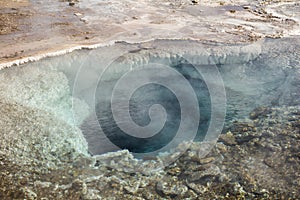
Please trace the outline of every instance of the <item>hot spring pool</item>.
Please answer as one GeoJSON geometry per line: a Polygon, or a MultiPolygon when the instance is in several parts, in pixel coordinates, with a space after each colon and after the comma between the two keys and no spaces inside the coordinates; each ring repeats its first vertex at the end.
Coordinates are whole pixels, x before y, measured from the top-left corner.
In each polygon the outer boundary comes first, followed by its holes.
{"type": "Polygon", "coordinates": [[[136,44],[131,44],[120,42],[110,46],[90,50],[86,49],[77,51],[61,56],[43,59],[39,61],[5,69],[0,71],[0,98],[38,110],[46,111],[58,119],[80,129],[88,144],[89,153],[100,154],[121,149],[127,149],[137,155],[154,155],[174,148],[184,141],[215,141],[222,130],[224,124],[228,124],[237,119],[247,119],[250,111],[257,107],[263,106],[290,105],[300,105],[300,94],[299,90],[300,82],[299,47],[294,38],[288,38],[279,40],[268,40],[246,45],[230,45],[189,41],[180,41],[158,40],[146,43],[136,44]]]}

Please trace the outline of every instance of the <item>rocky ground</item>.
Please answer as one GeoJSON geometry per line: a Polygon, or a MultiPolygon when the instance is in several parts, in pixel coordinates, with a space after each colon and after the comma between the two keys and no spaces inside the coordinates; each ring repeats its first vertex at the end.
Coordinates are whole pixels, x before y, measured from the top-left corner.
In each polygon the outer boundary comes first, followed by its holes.
{"type": "MultiPolygon", "coordinates": [[[[79,154],[72,154],[72,149],[61,150],[73,156],[63,155],[58,155],[49,160],[43,154],[32,156],[39,159],[29,161],[25,164],[17,159],[11,159],[1,151],[0,162],[1,166],[0,199],[7,199],[136,199],[298,199],[300,195],[299,191],[300,183],[300,153],[299,149],[300,139],[300,107],[260,107],[250,113],[250,119],[234,122],[225,129],[218,142],[211,152],[205,158],[199,158],[197,152],[202,145],[195,142],[183,156],[164,170],[150,170],[150,168],[139,171],[137,164],[133,157],[126,151],[119,152],[119,156],[113,155],[114,159],[108,155],[95,157],[84,156],[79,154]],[[48,163],[57,163],[52,166],[48,163]],[[130,168],[136,169],[131,172],[130,168]]],[[[28,116],[24,118],[16,117],[11,111],[13,119],[18,121],[20,126],[25,125],[30,128],[34,122],[28,116]]],[[[24,109],[16,105],[1,102],[1,113],[8,109],[24,109]]],[[[37,115],[26,109],[22,113],[29,113],[35,120],[41,118],[42,114],[37,115]]],[[[43,150],[39,147],[29,145],[33,154],[43,150]]]]}
{"type": "MultiPolygon", "coordinates": [[[[204,157],[198,154],[207,144],[194,143],[184,155],[164,169],[155,167],[161,163],[158,158],[141,162],[137,160],[127,151],[92,157],[87,153],[87,144],[81,134],[71,123],[64,122],[56,116],[68,115],[63,113],[53,115],[39,108],[33,109],[12,99],[26,99],[30,103],[40,102],[39,95],[32,90],[31,97],[23,87],[42,88],[49,92],[53,90],[68,91],[58,87],[47,88],[47,81],[57,80],[55,74],[41,84],[36,86],[27,69],[21,72],[28,78],[22,79],[3,73],[5,80],[15,81],[18,85],[18,90],[14,90],[1,82],[0,101],[0,199],[164,199],[300,199],[300,107],[296,106],[260,107],[249,113],[249,118],[233,121],[227,126],[210,153],[204,157]],[[10,94],[10,100],[4,99],[10,94]]],[[[48,55],[54,55],[88,46],[110,44],[114,41],[140,42],[159,38],[170,39],[187,39],[218,42],[229,44],[248,43],[269,37],[276,38],[300,34],[299,2],[295,0],[262,0],[212,1],[208,0],[196,1],[182,0],[154,1],[142,0],[137,2],[132,0],[103,2],[95,1],[55,1],[1,0],[0,5],[0,68],[38,59],[48,55]]],[[[62,96],[42,92],[42,94],[50,96],[53,103],[69,94],[58,93],[62,96]]],[[[274,54],[274,60],[284,58],[274,54]]],[[[58,83],[68,83],[65,78],[58,83]]],[[[286,59],[287,63],[293,61],[286,59]]]]}

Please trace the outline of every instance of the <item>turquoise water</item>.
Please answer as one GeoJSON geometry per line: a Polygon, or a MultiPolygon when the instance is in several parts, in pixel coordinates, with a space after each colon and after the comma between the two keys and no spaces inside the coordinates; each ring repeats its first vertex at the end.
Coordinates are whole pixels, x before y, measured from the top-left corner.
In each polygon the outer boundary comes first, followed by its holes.
{"type": "MultiPolygon", "coordinates": [[[[175,137],[182,119],[180,103],[174,93],[166,87],[152,83],[144,85],[139,88],[134,92],[129,101],[129,110],[130,116],[135,123],[140,126],[145,126],[152,122],[149,116],[149,111],[152,105],[157,104],[163,106],[167,114],[166,121],[160,131],[153,136],[145,138],[134,137],[120,129],[115,121],[111,108],[111,99],[106,99],[103,94],[107,95],[106,90],[113,91],[113,87],[116,83],[115,81],[111,81],[109,86],[106,85],[97,91],[96,96],[100,99],[96,106],[97,119],[104,133],[114,144],[123,149],[127,149],[135,153],[148,153],[160,149],[168,144],[175,137]]],[[[205,137],[209,125],[211,113],[211,104],[209,92],[205,82],[201,79],[201,75],[196,71],[192,65],[185,65],[185,72],[183,72],[183,65],[175,65],[174,69],[178,70],[189,82],[196,93],[198,103],[196,107],[199,107],[201,112],[199,121],[195,122],[193,116],[189,115],[184,119],[184,123],[197,123],[198,128],[194,139],[200,141],[205,137]],[[199,77],[198,79],[190,77],[199,77]]],[[[183,94],[185,88],[176,82],[177,78],[175,77],[166,77],[164,81],[169,82],[176,87],[182,90],[183,94]]],[[[191,102],[186,102],[191,104],[189,114],[195,109],[191,102]]],[[[127,109],[120,105],[117,109],[127,109]]],[[[158,123],[152,126],[159,126],[158,123]]],[[[86,133],[83,131],[84,134],[89,134],[91,133],[86,133]]],[[[93,134],[97,134],[96,130],[93,134]]]]}

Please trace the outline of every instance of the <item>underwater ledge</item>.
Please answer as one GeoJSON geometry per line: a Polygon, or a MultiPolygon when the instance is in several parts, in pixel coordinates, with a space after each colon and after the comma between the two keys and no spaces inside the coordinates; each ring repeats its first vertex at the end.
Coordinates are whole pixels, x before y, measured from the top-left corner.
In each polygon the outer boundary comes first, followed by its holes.
{"type": "MultiPolygon", "coordinates": [[[[79,50],[90,50],[99,48],[104,47],[112,46],[112,45],[120,43],[135,44],[145,44],[150,43],[154,41],[184,41],[197,42],[210,44],[214,44],[235,45],[241,45],[240,43],[234,44],[228,43],[223,43],[211,41],[206,41],[199,39],[199,40],[187,38],[186,39],[180,38],[176,39],[176,38],[169,39],[159,38],[154,38],[156,39],[142,40],[138,41],[122,40],[114,40],[107,42],[103,43],[99,43],[82,45],[78,45],[71,47],[66,48],[62,48],[62,50],[53,51],[49,51],[44,53],[36,53],[35,55],[13,60],[13,61],[6,62],[4,61],[0,62],[0,70],[14,66],[17,66],[28,63],[38,61],[45,58],[60,56],[66,54],[79,50]]],[[[249,42],[245,42],[241,44],[252,44],[249,42]]],[[[257,43],[260,43],[263,39],[257,41],[257,43]]]]}
{"type": "MultiPolygon", "coordinates": [[[[113,180],[113,176],[106,178],[102,175],[115,168],[121,177],[126,177],[126,173],[138,172],[142,174],[136,176],[142,180],[138,183],[132,180],[134,184],[145,184],[154,182],[154,179],[148,178],[150,174],[157,178],[163,174],[163,165],[159,159],[142,162],[136,159],[127,150],[91,157],[87,153],[88,146],[78,126],[90,113],[86,111],[90,109],[89,96],[71,96],[76,75],[73,70],[78,70],[79,66],[74,66],[74,62],[80,60],[80,54],[85,54],[81,59],[85,61],[88,54],[87,50],[83,50],[57,57],[43,59],[39,61],[23,65],[18,68],[9,68],[1,71],[1,82],[2,116],[8,116],[0,120],[3,124],[2,131],[5,139],[1,141],[1,159],[14,170],[16,166],[28,166],[27,173],[35,171],[41,174],[51,172],[58,177],[74,167],[73,172],[81,174],[73,181],[61,181],[58,191],[64,191],[64,187],[72,191],[77,187],[81,188],[88,187],[87,191],[81,190],[77,191],[76,195],[86,196],[101,195],[94,188],[99,181],[108,184],[113,180]],[[73,122],[72,103],[76,101],[79,109],[75,111],[79,117],[73,122]],[[35,132],[45,132],[45,134],[31,134],[35,132]],[[5,83],[17,83],[9,86],[5,83]],[[60,59],[66,61],[61,63],[60,59]],[[76,131],[77,135],[73,135],[76,131]]],[[[163,181],[158,182],[157,190],[164,195],[184,196],[193,191],[198,191],[192,183],[198,181],[196,177],[204,181],[206,175],[226,180],[225,170],[221,170],[221,163],[223,158],[219,158],[215,151],[225,153],[229,151],[231,156],[239,147],[248,148],[244,141],[250,136],[251,140],[256,138],[265,139],[277,136],[260,135],[254,130],[257,125],[262,125],[266,131],[266,123],[274,123],[280,126],[279,130],[283,129],[280,125],[272,121],[279,113],[287,122],[282,125],[291,128],[290,134],[297,139],[297,120],[290,125],[288,121],[299,114],[299,93],[297,89],[299,85],[299,55],[289,55],[295,49],[299,49],[295,41],[294,48],[290,46],[287,39],[282,41],[286,46],[279,51],[277,46],[270,43],[256,44],[245,46],[234,45],[227,48],[227,52],[221,47],[211,47],[211,51],[205,49],[205,54],[192,61],[197,64],[216,64],[222,70],[227,91],[233,96],[234,102],[233,106],[239,102],[234,97],[244,92],[251,96],[255,87],[243,92],[244,88],[235,87],[231,80],[233,75],[238,75],[246,69],[248,64],[253,67],[247,74],[251,76],[252,70],[263,66],[267,66],[271,76],[264,84],[267,88],[274,88],[268,92],[269,97],[259,102],[267,110],[257,114],[257,123],[245,118],[252,109],[249,109],[241,114],[234,117],[233,120],[247,121],[243,123],[239,123],[226,127],[233,134],[227,133],[216,146],[200,143],[194,143],[183,157],[193,163],[199,163],[191,166],[204,165],[213,162],[215,163],[197,174],[188,174],[191,182],[184,184],[180,181],[175,183],[179,185],[182,190],[177,191],[170,189],[169,194],[163,181]],[[271,79],[280,77],[284,74],[283,87],[277,93],[278,87],[273,85],[271,79]],[[260,65],[250,65],[256,62],[265,59],[269,56],[268,48],[273,49],[275,55],[271,55],[271,62],[260,65]],[[212,148],[213,158],[201,153],[202,148],[212,148]],[[275,102],[271,102],[269,96],[287,91],[279,95],[275,102]],[[239,135],[240,127],[247,130],[245,135],[239,135]],[[226,56],[229,51],[233,57],[225,59],[222,55],[226,56]],[[208,52],[214,52],[217,56],[213,59],[208,52]],[[272,72],[279,72],[275,77],[272,72]],[[288,49],[287,53],[280,52],[288,49]],[[288,62],[291,58],[295,62],[288,62]],[[283,62],[280,66],[277,62],[283,62]],[[282,72],[277,70],[283,68],[282,72]]],[[[154,41],[142,46],[135,44],[126,44],[118,43],[114,45],[126,46],[125,51],[129,61],[135,59],[132,66],[143,63],[155,45],[161,45],[163,41],[154,41]]],[[[35,180],[35,188],[43,188],[54,189],[54,185],[49,178],[44,177],[47,181],[35,180]]],[[[119,186],[125,187],[124,192],[135,194],[134,186],[126,185],[120,181],[119,186]]],[[[89,83],[78,88],[78,94],[90,87],[89,83]]],[[[171,175],[178,172],[172,170],[177,167],[173,165],[166,169],[171,175]]],[[[25,187],[20,193],[30,193],[34,188],[25,187]]],[[[167,51],[173,41],[165,41],[166,48],[159,48],[167,51]]],[[[181,49],[175,47],[177,55],[184,48],[180,45],[181,49]]],[[[264,148],[278,148],[266,143],[264,148]]],[[[184,170],[178,159],[179,168],[179,172],[184,170]]],[[[248,151],[253,152],[254,142],[248,151]]],[[[239,112],[241,105],[232,112],[239,112]]],[[[117,46],[101,47],[112,49],[117,46]]],[[[260,82],[266,77],[259,77],[260,82]]],[[[265,191],[258,195],[266,195],[265,191]]],[[[199,56],[197,51],[193,54],[199,56]]],[[[93,53],[97,56],[97,50],[93,53]]],[[[166,54],[160,57],[166,58],[166,54]]],[[[184,53],[191,55],[191,52],[184,53]]],[[[243,189],[242,186],[235,186],[243,189]]],[[[234,179],[234,175],[229,178],[234,179]]]]}

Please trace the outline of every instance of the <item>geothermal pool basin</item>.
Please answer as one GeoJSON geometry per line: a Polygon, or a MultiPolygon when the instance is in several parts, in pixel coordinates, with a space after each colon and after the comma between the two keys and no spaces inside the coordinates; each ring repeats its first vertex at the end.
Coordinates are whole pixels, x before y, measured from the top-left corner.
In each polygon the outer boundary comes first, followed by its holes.
{"type": "Polygon", "coordinates": [[[185,40],[187,41],[158,40],[137,44],[118,42],[111,46],[80,50],[60,56],[46,58],[39,61],[0,70],[0,98],[37,110],[42,110],[73,127],[83,135],[88,145],[88,152],[95,155],[122,149],[127,149],[136,155],[154,155],[174,148],[184,141],[215,141],[222,132],[223,127],[238,119],[246,119],[251,111],[258,107],[262,107],[300,104],[300,81],[299,46],[294,38],[274,40],[269,39],[251,44],[237,45],[230,45],[215,43],[207,43],[185,40]]]}

